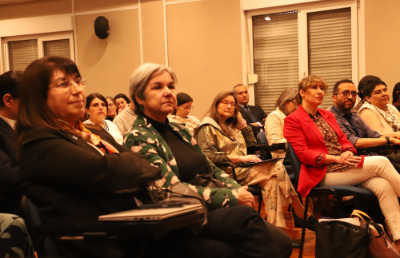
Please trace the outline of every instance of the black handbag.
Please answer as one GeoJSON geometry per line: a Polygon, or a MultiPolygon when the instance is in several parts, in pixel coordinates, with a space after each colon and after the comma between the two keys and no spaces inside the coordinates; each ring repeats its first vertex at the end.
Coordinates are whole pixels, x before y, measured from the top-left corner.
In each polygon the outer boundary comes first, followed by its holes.
{"type": "Polygon", "coordinates": [[[177,203],[192,204],[200,204],[202,208],[197,212],[203,214],[204,214],[204,219],[198,222],[199,225],[205,225],[207,222],[207,217],[208,211],[204,201],[199,194],[192,189],[186,185],[180,182],[176,183],[167,187],[162,187],[148,186],[148,192],[151,199],[151,203],[159,204],[168,203],[174,203],[179,202],[177,203]]]}
{"type": "Polygon", "coordinates": [[[360,226],[355,225],[345,222],[333,220],[335,221],[323,221],[316,224],[316,234],[315,257],[318,258],[365,258],[369,257],[369,249],[370,235],[366,227],[365,223],[361,222],[360,226]]]}

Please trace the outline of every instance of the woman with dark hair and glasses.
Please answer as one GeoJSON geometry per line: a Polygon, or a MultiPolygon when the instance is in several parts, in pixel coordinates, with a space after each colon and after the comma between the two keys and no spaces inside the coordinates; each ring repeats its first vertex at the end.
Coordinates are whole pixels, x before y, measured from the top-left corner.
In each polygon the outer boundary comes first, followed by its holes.
{"type": "Polygon", "coordinates": [[[395,86],[393,90],[392,96],[393,98],[392,105],[394,106],[400,111],[400,82],[398,82],[395,86]]]}
{"type": "Polygon", "coordinates": [[[400,137],[400,113],[397,108],[390,104],[389,103],[390,98],[386,83],[381,80],[375,79],[368,80],[363,89],[363,93],[365,100],[364,104],[361,107],[358,112],[358,114],[365,122],[370,128],[385,136],[400,137]]]}
{"type": "Polygon", "coordinates": [[[108,106],[108,110],[106,119],[110,121],[113,121],[115,117],[116,117],[118,113],[117,112],[117,106],[115,101],[113,97],[109,96],[106,96],[105,99],[107,100],[108,106]]]}
{"type": "Polygon", "coordinates": [[[182,124],[188,129],[191,135],[193,135],[193,131],[200,123],[200,122],[197,117],[193,116],[189,116],[190,111],[194,108],[192,105],[193,104],[193,100],[188,94],[184,93],[178,93],[177,96],[177,107],[172,113],[172,115],[169,115],[168,118],[170,121],[175,123],[182,124]]]}
{"type": "MultiPolygon", "coordinates": [[[[244,186],[257,184],[262,187],[262,191],[267,221],[281,228],[286,228],[286,224],[284,216],[283,207],[290,204],[293,208],[298,218],[304,217],[304,209],[282,163],[282,160],[261,163],[240,167],[247,163],[256,163],[262,161],[255,155],[247,155],[247,146],[255,145],[256,141],[251,128],[243,118],[238,110],[238,104],[233,92],[221,92],[215,98],[206,116],[195,131],[195,135],[197,142],[209,159],[215,163],[224,161],[234,163],[237,167],[235,170],[237,177],[239,183],[244,186]]],[[[310,220],[308,220],[307,227],[312,230],[316,220],[312,215],[310,220]]],[[[226,169],[225,171],[231,174],[230,170],[226,169]]],[[[299,218],[297,223],[303,223],[299,218]]]]}
{"type": "MultiPolygon", "coordinates": [[[[17,122],[17,133],[21,180],[20,185],[22,191],[36,207],[43,223],[56,225],[98,223],[98,216],[138,208],[133,198],[137,192],[148,187],[160,176],[160,170],[152,165],[143,157],[118,144],[108,133],[101,129],[94,134],[81,123],[81,118],[85,112],[86,93],[84,89],[85,83],[75,63],[69,59],[51,56],[39,59],[31,63],[25,70],[20,86],[20,98],[17,122]]],[[[63,241],[55,239],[61,257],[119,257],[138,257],[142,249],[142,238],[136,238],[128,242],[118,239],[87,244],[83,241],[63,241]]]]}
{"type": "Polygon", "coordinates": [[[101,126],[104,129],[120,144],[124,143],[123,142],[123,138],[118,128],[114,123],[110,121],[105,119],[107,115],[108,111],[108,104],[106,98],[102,95],[98,93],[93,93],[88,95],[86,99],[86,108],[87,120],[82,123],[87,124],[93,124],[101,126]]]}

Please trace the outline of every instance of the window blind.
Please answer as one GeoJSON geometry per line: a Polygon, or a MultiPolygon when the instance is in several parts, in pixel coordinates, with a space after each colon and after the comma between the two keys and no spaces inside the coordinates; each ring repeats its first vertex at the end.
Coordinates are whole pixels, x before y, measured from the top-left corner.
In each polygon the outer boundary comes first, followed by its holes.
{"type": "Polygon", "coordinates": [[[273,111],[276,101],[280,95],[286,88],[297,87],[299,79],[298,78],[299,67],[298,54],[298,30],[297,11],[289,11],[291,12],[263,15],[253,17],[254,57],[254,70],[258,77],[258,83],[255,84],[255,104],[261,106],[265,112],[269,113],[273,111]]]}
{"type": "Polygon", "coordinates": [[[307,14],[308,31],[309,74],[320,76],[327,82],[329,89],[325,94],[324,101],[319,108],[329,109],[333,103],[331,98],[335,82],[342,79],[352,79],[352,60],[351,37],[351,15],[350,8],[341,9],[311,13],[307,14]]]}
{"type": "Polygon", "coordinates": [[[37,40],[35,39],[30,39],[32,40],[14,41],[10,41],[8,42],[9,54],[10,70],[19,70],[24,71],[29,64],[33,61],[37,59],[38,59],[38,49],[37,40]]]}
{"type": "Polygon", "coordinates": [[[44,56],[59,56],[61,57],[70,58],[70,44],[69,39],[63,39],[61,40],[43,41],[43,44],[44,56]]]}

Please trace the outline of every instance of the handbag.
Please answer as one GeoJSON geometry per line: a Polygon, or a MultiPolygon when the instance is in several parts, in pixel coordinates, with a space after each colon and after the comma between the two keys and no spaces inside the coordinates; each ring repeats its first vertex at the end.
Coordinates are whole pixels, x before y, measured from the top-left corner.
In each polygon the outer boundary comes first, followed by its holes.
{"type": "Polygon", "coordinates": [[[177,202],[185,204],[200,204],[201,208],[196,212],[204,214],[203,219],[199,221],[196,225],[200,225],[201,226],[207,224],[207,217],[208,211],[204,201],[199,194],[192,189],[186,185],[180,182],[164,187],[150,186],[147,188],[151,201],[156,204],[168,203],[173,202],[171,203],[177,202]]]}
{"type": "Polygon", "coordinates": [[[331,220],[329,221],[322,221],[316,224],[316,234],[315,257],[318,258],[365,258],[369,257],[369,244],[370,238],[368,230],[363,222],[360,226],[338,220],[331,220]]]}
{"type": "Polygon", "coordinates": [[[392,244],[390,240],[387,236],[382,225],[374,222],[372,220],[367,214],[363,212],[355,209],[351,215],[353,217],[358,217],[362,221],[369,227],[369,231],[371,239],[370,244],[370,258],[400,258],[400,254],[396,251],[392,244]],[[367,222],[364,217],[368,219],[367,222]]]}

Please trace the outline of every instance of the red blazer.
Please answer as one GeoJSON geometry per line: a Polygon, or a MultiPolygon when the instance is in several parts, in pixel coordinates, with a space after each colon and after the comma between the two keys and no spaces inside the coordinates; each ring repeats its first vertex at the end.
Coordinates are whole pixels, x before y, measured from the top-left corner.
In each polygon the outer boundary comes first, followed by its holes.
{"type": "MultiPolygon", "coordinates": [[[[327,165],[323,163],[328,153],[328,150],[326,146],[322,135],[318,128],[303,107],[300,105],[297,111],[285,118],[284,123],[284,136],[293,148],[301,163],[301,168],[298,186],[298,190],[302,196],[307,196],[310,190],[320,182],[325,176],[327,165]],[[322,153],[322,161],[316,164],[316,160],[322,153]]],[[[317,110],[336,133],[340,144],[342,145],[342,151],[347,150],[351,151],[356,155],[356,150],[346,136],[341,130],[337,122],[334,114],[326,110],[320,109],[317,110]]]]}

